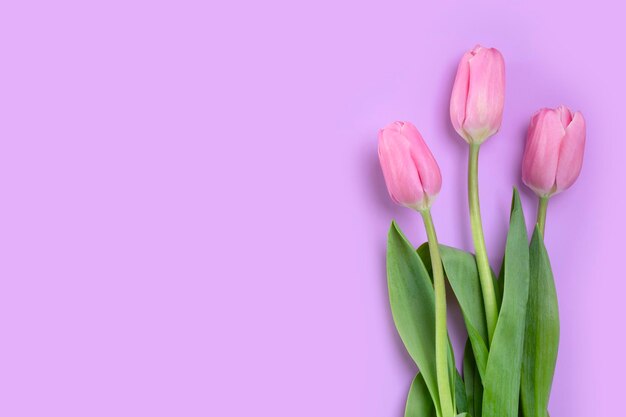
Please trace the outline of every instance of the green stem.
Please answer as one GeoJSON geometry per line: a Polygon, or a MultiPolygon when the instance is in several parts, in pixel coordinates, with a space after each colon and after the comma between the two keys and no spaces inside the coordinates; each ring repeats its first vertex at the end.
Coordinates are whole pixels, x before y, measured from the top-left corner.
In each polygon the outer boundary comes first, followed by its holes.
{"type": "Polygon", "coordinates": [[[471,143],[470,148],[468,178],[468,190],[470,214],[472,233],[475,248],[477,265],[480,279],[484,305],[485,309],[489,341],[490,344],[496,328],[498,315],[496,299],[491,270],[488,260],[481,218],[480,209],[478,187],[478,158],[480,145],[471,143]]]}
{"type": "Polygon", "coordinates": [[[446,293],[444,275],[437,237],[429,208],[421,212],[427,233],[433,273],[433,278],[435,298],[435,328],[436,368],[437,380],[442,412],[442,417],[452,417],[455,415],[454,411],[448,365],[448,339],[446,317],[446,293]]]}
{"type": "Polygon", "coordinates": [[[547,210],[548,202],[550,197],[542,197],[539,199],[539,203],[537,215],[537,223],[542,236],[545,236],[545,226],[547,210]]]}

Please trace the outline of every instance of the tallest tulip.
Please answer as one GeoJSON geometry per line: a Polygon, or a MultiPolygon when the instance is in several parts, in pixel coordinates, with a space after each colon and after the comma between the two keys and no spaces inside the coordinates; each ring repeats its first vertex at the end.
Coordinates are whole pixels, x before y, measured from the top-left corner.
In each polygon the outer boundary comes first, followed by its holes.
{"type": "Polygon", "coordinates": [[[502,120],[504,102],[505,74],[504,60],[500,52],[494,48],[485,48],[481,46],[477,46],[464,54],[459,64],[452,92],[450,104],[450,116],[453,125],[458,134],[471,144],[480,144],[499,130],[502,120]]]}
{"type": "Polygon", "coordinates": [[[497,49],[478,46],[463,55],[458,67],[450,102],[450,114],[453,127],[470,145],[468,171],[468,195],[472,233],[487,322],[489,343],[495,331],[498,317],[497,305],[494,286],[487,254],[480,211],[478,187],[478,156],[481,143],[498,131],[501,126],[504,101],[505,74],[503,57],[497,49]]]}

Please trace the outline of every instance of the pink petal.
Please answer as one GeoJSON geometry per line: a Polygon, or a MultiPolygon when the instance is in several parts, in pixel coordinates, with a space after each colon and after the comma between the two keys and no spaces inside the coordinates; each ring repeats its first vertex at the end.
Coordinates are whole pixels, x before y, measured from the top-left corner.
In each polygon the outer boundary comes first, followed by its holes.
{"type": "Polygon", "coordinates": [[[555,186],[559,151],[563,137],[565,136],[565,131],[562,125],[560,116],[557,111],[550,109],[542,109],[532,117],[528,133],[526,147],[524,154],[522,166],[522,176],[523,182],[541,196],[548,195],[554,191],[555,186]]]}
{"type": "Polygon", "coordinates": [[[505,79],[504,60],[499,51],[493,48],[481,48],[469,61],[469,87],[466,104],[465,119],[463,125],[464,129],[474,140],[481,141],[494,134],[499,130],[502,120],[504,101],[505,79]]]}
{"type": "Polygon", "coordinates": [[[557,192],[563,191],[571,186],[579,176],[582,166],[586,136],[586,127],[584,118],[580,112],[576,112],[571,122],[568,126],[565,132],[565,136],[561,145],[558,164],[556,180],[557,192]]]}
{"type": "Polygon", "coordinates": [[[411,155],[411,143],[400,131],[402,124],[394,123],[379,132],[379,145],[378,150],[380,161],[388,191],[392,199],[398,204],[411,207],[423,200],[424,196],[418,172],[411,155]]]}
{"type": "Polygon", "coordinates": [[[464,54],[458,66],[456,75],[451,95],[450,106],[450,116],[453,127],[461,136],[468,140],[463,129],[463,125],[465,118],[466,105],[469,83],[469,60],[473,55],[472,51],[471,51],[464,54]]]}
{"type": "Polygon", "coordinates": [[[426,195],[433,197],[437,195],[441,189],[442,179],[439,167],[434,157],[420,133],[414,125],[407,123],[402,130],[404,135],[411,143],[411,155],[416,167],[417,167],[422,187],[426,195]]]}
{"type": "Polygon", "coordinates": [[[571,122],[573,118],[573,115],[570,109],[562,105],[556,109],[560,116],[561,122],[564,128],[568,128],[567,127],[571,122]]]}

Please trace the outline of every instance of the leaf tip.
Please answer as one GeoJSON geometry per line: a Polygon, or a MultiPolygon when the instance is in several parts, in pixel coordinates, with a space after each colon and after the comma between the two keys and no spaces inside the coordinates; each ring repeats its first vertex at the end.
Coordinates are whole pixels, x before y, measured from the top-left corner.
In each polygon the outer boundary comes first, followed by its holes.
{"type": "Polygon", "coordinates": [[[389,230],[389,233],[390,235],[395,232],[395,233],[399,233],[399,227],[395,220],[392,220],[391,223],[389,230]]]}
{"type": "Polygon", "coordinates": [[[512,197],[513,205],[514,207],[519,206],[521,203],[519,192],[517,188],[518,187],[513,187],[513,199],[512,197]]]}

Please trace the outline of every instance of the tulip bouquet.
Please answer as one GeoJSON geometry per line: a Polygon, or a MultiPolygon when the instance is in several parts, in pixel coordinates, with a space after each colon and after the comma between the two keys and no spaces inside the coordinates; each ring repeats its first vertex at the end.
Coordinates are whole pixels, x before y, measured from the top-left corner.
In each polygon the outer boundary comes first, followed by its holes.
{"type": "Polygon", "coordinates": [[[505,80],[504,59],[496,49],[477,46],[463,56],[458,68],[450,102],[450,117],[455,130],[469,145],[468,182],[469,213],[475,254],[439,244],[430,208],[441,188],[442,176],[436,161],[417,128],[408,122],[395,122],[380,131],[378,149],[381,166],[390,196],[396,203],[418,211],[423,219],[428,241],[415,250],[393,221],[388,236],[387,267],[389,296],[394,322],[406,348],[420,370],[409,388],[405,417],[548,417],[547,407],[556,363],[559,339],[559,321],[557,297],[549,259],[543,240],[548,202],[552,196],[570,187],[579,175],[585,143],[585,122],[581,113],[574,113],[565,107],[539,110],[531,119],[522,164],[522,180],[539,198],[537,219],[530,243],[519,195],[514,188],[504,258],[497,276],[490,265],[484,239],[478,191],[478,165],[480,145],[498,131],[502,120],[505,80]],[[446,280],[461,309],[468,336],[464,351],[461,372],[455,367],[455,353],[449,340],[446,319],[446,280]]]}

